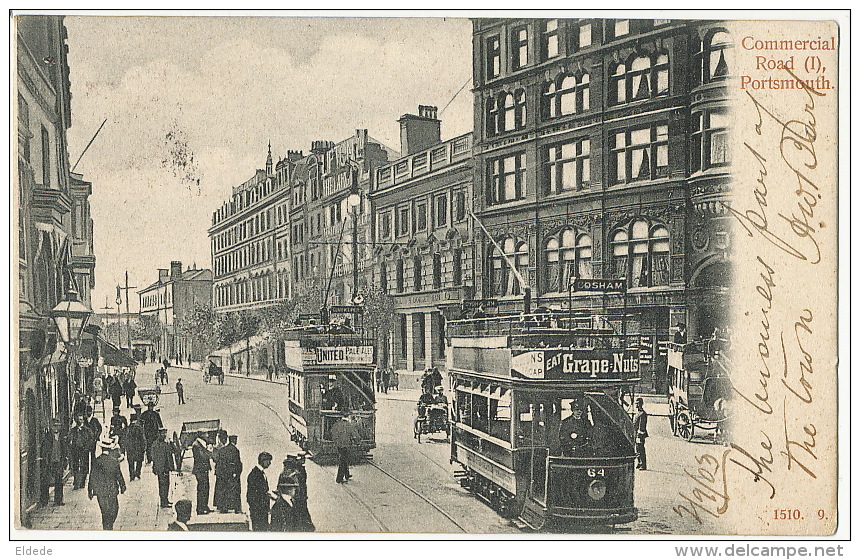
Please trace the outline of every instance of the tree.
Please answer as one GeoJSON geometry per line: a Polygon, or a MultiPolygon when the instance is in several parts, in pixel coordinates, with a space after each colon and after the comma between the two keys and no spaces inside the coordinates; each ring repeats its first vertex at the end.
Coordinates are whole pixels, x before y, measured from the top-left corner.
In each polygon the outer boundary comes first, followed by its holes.
{"type": "Polygon", "coordinates": [[[216,330],[216,326],[218,318],[211,305],[202,304],[198,304],[193,307],[191,311],[177,320],[175,326],[177,334],[191,337],[195,347],[200,349],[202,355],[207,355],[219,346],[219,342],[216,330]]]}

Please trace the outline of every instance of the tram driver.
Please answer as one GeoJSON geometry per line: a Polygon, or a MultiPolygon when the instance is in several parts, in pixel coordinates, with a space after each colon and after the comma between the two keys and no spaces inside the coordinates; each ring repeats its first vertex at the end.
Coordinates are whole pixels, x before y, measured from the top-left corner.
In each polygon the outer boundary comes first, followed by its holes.
{"type": "Polygon", "coordinates": [[[585,413],[585,408],[581,398],[574,398],[570,403],[571,415],[561,421],[559,429],[560,446],[563,455],[570,456],[574,456],[579,454],[590,447],[592,438],[592,426],[585,413]]]}

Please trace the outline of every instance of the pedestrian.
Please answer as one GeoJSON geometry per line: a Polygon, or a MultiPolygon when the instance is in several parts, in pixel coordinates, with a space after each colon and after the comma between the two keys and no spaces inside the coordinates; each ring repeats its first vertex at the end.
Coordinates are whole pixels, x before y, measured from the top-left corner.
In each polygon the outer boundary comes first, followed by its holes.
{"type": "Polygon", "coordinates": [[[227,461],[228,475],[228,480],[226,498],[226,509],[234,511],[238,513],[242,513],[241,486],[241,475],[243,468],[239,451],[236,444],[238,439],[237,435],[230,435],[228,444],[224,449],[224,455],[227,461]]]}
{"type": "Polygon", "coordinates": [[[388,368],[383,368],[381,374],[382,372],[382,391],[387,394],[390,384],[391,379],[390,377],[390,373],[388,368]]]}
{"type": "Polygon", "coordinates": [[[274,496],[270,490],[265,470],[272,464],[272,454],[264,451],[259,454],[258,463],[249,473],[247,480],[247,500],[252,531],[267,531],[269,527],[269,513],[271,500],[274,496]]]}
{"type": "Polygon", "coordinates": [[[159,431],[163,427],[163,423],[159,413],[155,410],[153,402],[148,402],[146,411],[141,414],[141,424],[146,442],[146,460],[149,464],[152,460],[151,447],[154,442],[158,439],[159,431]]]}
{"type": "Polygon", "coordinates": [[[97,441],[101,438],[102,432],[102,426],[98,419],[95,418],[93,408],[92,406],[88,405],[86,408],[86,413],[87,425],[91,430],[95,441],[97,441]]]}
{"type": "Polygon", "coordinates": [[[677,330],[674,334],[673,338],[673,342],[677,344],[687,344],[687,335],[686,324],[680,321],[677,325],[677,330]]]}
{"type": "Polygon", "coordinates": [[[44,434],[41,444],[41,459],[46,471],[42,479],[40,504],[44,506],[48,504],[50,486],[54,486],[54,505],[60,506],[64,505],[63,482],[63,476],[67,455],[67,448],[65,439],[61,434],[61,422],[60,418],[53,418],[50,430],[44,434]]]}
{"type": "Polygon", "coordinates": [[[182,353],[180,352],[181,353],[177,354],[177,361],[178,365],[183,365],[182,353]]]}
{"type": "Polygon", "coordinates": [[[336,480],[337,483],[345,483],[352,477],[349,471],[349,463],[351,450],[352,446],[360,441],[357,431],[351,421],[347,412],[343,412],[340,419],[331,427],[331,438],[337,450],[338,456],[338,470],[336,480]]]}
{"type": "Polygon", "coordinates": [[[215,483],[213,494],[213,506],[220,512],[226,511],[225,509],[228,480],[227,473],[227,464],[224,450],[228,442],[228,437],[226,431],[220,430],[217,435],[216,443],[213,452],[215,483]]]}
{"type": "Polygon", "coordinates": [[[124,385],[124,391],[126,396],[126,400],[127,408],[133,408],[133,402],[137,386],[133,376],[129,375],[124,385]]]}
{"type": "Polygon", "coordinates": [[[303,452],[295,454],[289,454],[284,461],[284,469],[279,478],[278,484],[289,483],[291,478],[297,482],[298,486],[292,498],[293,503],[295,507],[297,520],[297,531],[314,532],[315,528],[311,518],[307,504],[308,500],[307,477],[307,472],[305,466],[305,460],[306,454],[303,452]]]}
{"type": "Polygon", "coordinates": [[[300,517],[295,498],[298,490],[298,484],[295,480],[290,478],[278,485],[275,495],[275,501],[271,509],[271,521],[270,530],[281,532],[295,532],[304,530],[304,525],[300,517]]]}
{"type": "Polygon", "coordinates": [[[153,349],[150,353],[150,361],[154,363],[156,358],[155,352],[153,349]]]}
{"type": "Polygon", "coordinates": [[[196,511],[197,515],[205,515],[212,511],[209,507],[209,499],[210,487],[209,474],[211,470],[211,460],[213,455],[211,447],[202,437],[197,437],[192,445],[192,450],[193,462],[192,473],[196,480],[196,511]]]}
{"type": "Polygon", "coordinates": [[[81,489],[85,487],[89,470],[91,450],[95,447],[95,439],[91,431],[84,420],[83,415],[79,414],[74,419],[75,423],[69,432],[67,450],[68,448],[69,466],[74,477],[73,489],[81,489]]]}
{"type": "Polygon", "coordinates": [[[96,496],[101,512],[103,530],[112,530],[119,511],[118,494],[126,492],[126,484],[121,472],[118,459],[111,455],[111,451],[117,448],[113,440],[106,438],[100,442],[102,452],[93,462],[88,489],[89,500],[96,496]]]}
{"type": "Polygon", "coordinates": [[[111,385],[109,390],[110,397],[112,401],[112,407],[117,408],[121,406],[122,402],[122,397],[124,396],[123,383],[118,377],[114,377],[111,385]]]}
{"type": "Polygon", "coordinates": [[[181,499],[176,502],[175,506],[176,520],[170,523],[167,528],[168,531],[189,531],[187,524],[191,517],[192,505],[191,501],[187,499],[181,499]]]}
{"type": "Polygon", "coordinates": [[[162,363],[163,367],[165,371],[170,367],[170,363],[168,359],[166,358],[165,358],[162,363]]]}
{"type": "Polygon", "coordinates": [[[641,397],[636,399],[636,412],[634,416],[633,422],[636,440],[636,445],[637,463],[636,468],[639,470],[647,470],[647,458],[645,445],[645,441],[648,436],[647,427],[648,414],[644,409],[644,401],[641,397]]]}
{"type": "Polygon", "coordinates": [[[131,414],[131,422],[128,427],[120,438],[120,444],[126,455],[128,463],[129,477],[129,482],[135,479],[140,479],[141,470],[146,448],[146,441],[143,429],[140,423],[139,414],[131,414]]]}
{"type": "Polygon", "coordinates": [[[184,393],[184,388],[180,378],[179,377],[176,384],[176,388],[178,397],[178,404],[180,405],[185,404],[184,393]]]}
{"type": "Polygon", "coordinates": [[[170,484],[170,472],[176,470],[174,462],[174,455],[170,446],[166,441],[167,429],[160,428],[158,438],[152,445],[151,452],[153,473],[157,476],[160,505],[161,508],[171,507],[172,503],[168,501],[168,496],[170,484]]]}
{"type": "Polygon", "coordinates": [[[159,385],[160,384],[161,376],[161,367],[158,367],[155,371],[155,385],[159,385]]]}
{"type": "MultiPolygon", "coordinates": [[[[110,421],[109,436],[118,440],[120,440],[128,426],[128,420],[122,415],[118,406],[115,406],[112,411],[113,415],[110,421]]],[[[121,445],[119,449],[122,449],[121,445]]]]}

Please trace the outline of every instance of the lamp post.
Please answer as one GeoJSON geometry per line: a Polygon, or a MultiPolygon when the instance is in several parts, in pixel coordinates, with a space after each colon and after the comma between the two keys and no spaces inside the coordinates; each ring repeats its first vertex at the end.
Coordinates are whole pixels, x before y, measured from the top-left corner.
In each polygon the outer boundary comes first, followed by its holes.
{"type": "MultiPolygon", "coordinates": [[[[68,364],[76,360],[76,349],[84,328],[92,315],[92,309],[80,302],[76,291],[68,290],[65,300],[60,301],[51,311],[51,315],[57,327],[59,337],[68,348],[67,355],[68,364]]],[[[69,369],[67,364],[66,373],[68,377],[69,369]]]]}

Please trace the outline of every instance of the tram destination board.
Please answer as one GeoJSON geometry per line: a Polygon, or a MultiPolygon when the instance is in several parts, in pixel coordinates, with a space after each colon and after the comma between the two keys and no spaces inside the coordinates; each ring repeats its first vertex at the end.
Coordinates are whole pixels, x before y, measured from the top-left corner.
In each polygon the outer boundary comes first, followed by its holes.
{"type": "Polygon", "coordinates": [[[511,370],[513,376],[535,379],[578,380],[619,379],[634,379],[638,377],[640,369],[639,354],[637,349],[615,350],[608,349],[594,350],[588,349],[554,350],[533,350],[511,355],[511,370]]]}

